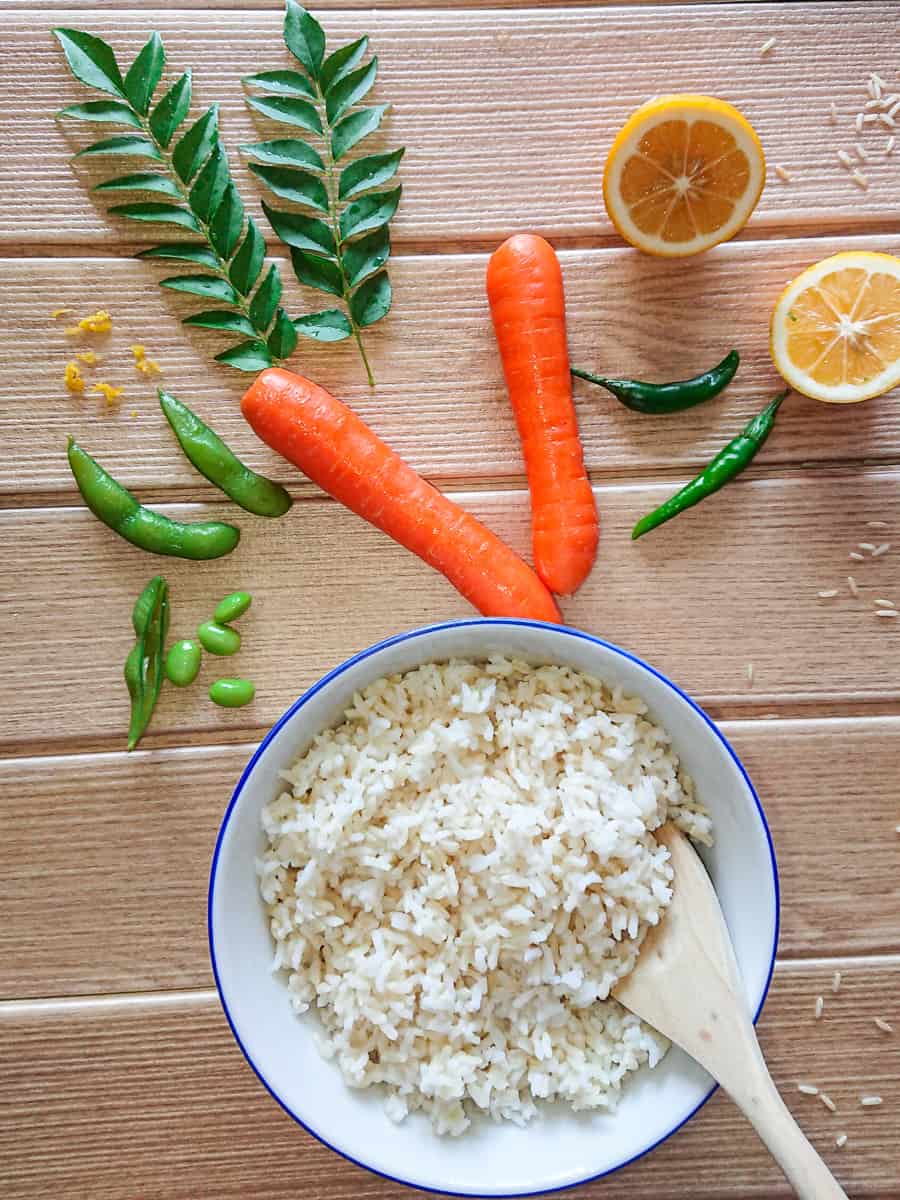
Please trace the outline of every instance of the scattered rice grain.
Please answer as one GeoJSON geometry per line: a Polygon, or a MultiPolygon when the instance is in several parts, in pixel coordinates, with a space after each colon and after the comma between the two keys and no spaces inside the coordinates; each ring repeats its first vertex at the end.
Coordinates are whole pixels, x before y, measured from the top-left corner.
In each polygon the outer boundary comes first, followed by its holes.
{"type": "Polygon", "coordinates": [[[835,1138],[835,1144],[837,1148],[843,1148],[846,1144],[848,1140],[848,1136],[846,1133],[842,1133],[835,1138]]]}
{"type": "Polygon", "coordinates": [[[822,1018],[825,1002],[823,996],[819,995],[816,999],[815,1003],[814,1014],[816,1021],[822,1018]]]}
{"type": "Polygon", "coordinates": [[[855,169],[855,162],[851,156],[844,150],[837,150],[837,156],[840,162],[849,170],[855,169]]]}
{"type": "Polygon", "coordinates": [[[888,86],[886,81],[877,73],[872,73],[871,78],[878,88],[880,92],[888,86]]]}
{"type": "Polygon", "coordinates": [[[830,101],[829,118],[831,125],[837,125],[838,121],[838,110],[835,101],[830,101]]]}
{"type": "Polygon", "coordinates": [[[896,618],[900,617],[900,613],[895,609],[878,608],[875,612],[876,617],[883,618],[896,618]]]}
{"type": "Polygon", "coordinates": [[[827,589],[818,591],[818,597],[822,599],[829,599],[838,595],[838,589],[827,589]]]}
{"type": "Polygon", "coordinates": [[[792,176],[781,164],[776,164],[774,168],[776,174],[783,182],[791,182],[792,176]]]}
{"type": "Polygon", "coordinates": [[[860,1103],[862,1107],[873,1107],[880,1106],[883,1102],[883,1098],[879,1095],[866,1095],[860,1097],[860,1103]]]}
{"type": "Polygon", "coordinates": [[[869,184],[868,177],[858,170],[854,170],[851,174],[851,178],[861,190],[868,190],[869,184]]]}
{"type": "Polygon", "coordinates": [[[775,47],[777,39],[773,36],[766,40],[760,48],[760,55],[763,56],[768,54],[775,47]]]}
{"type": "Polygon", "coordinates": [[[884,1019],[876,1016],[873,1020],[876,1027],[884,1033],[893,1034],[894,1030],[893,1026],[889,1022],[884,1019]]]}
{"type": "Polygon", "coordinates": [[[867,542],[858,542],[858,548],[865,551],[874,552],[876,548],[875,544],[867,542]]]}
{"type": "Polygon", "coordinates": [[[879,545],[872,550],[872,558],[880,557],[887,553],[891,548],[891,542],[886,542],[879,545]]]}
{"type": "Polygon", "coordinates": [[[837,1106],[833,1100],[825,1093],[820,1091],[818,1094],[818,1098],[821,1102],[830,1112],[835,1113],[837,1110],[837,1106]]]}
{"type": "Polygon", "coordinates": [[[851,551],[848,556],[849,559],[855,561],[864,561],[864,556],[856,551],[851,551]]]}
{"type": "Polygon", "coordinates": [[[868,161],[870,156],[861,143],[857,142],[854,148],[857,155],[860,161],[868,161]]]}
{"type": "Polygon", "coordinates": [[[885,146],[884,153],[886,156],[890,156],[893,152],[896,142],[896,137],[893,135],[888,138],[885,146]]]}
{"type": "Polygon", "coordinates": [[[878,123],[879,119],[879,115],[874,113],[869,113],[863,116],[863,125],[869,125],[878,123]]]}
{"type": "Polygon", "coordinates": [[[861,112],[856,115],[855,125],[857,133],[861,134],[863,130],[864,116],[861,112]]]}
{"type": "Polygon", "coordinates": [[[888,528],[888,522],[881,520],[871,520],[866,522],[866,526],[870,528],[888,528]]]}
{"type": "Polygon", "coordinates": [[[882,82],[878,76],[874,74],[871,74],[869,79],[868,88],[869,95],[874,99],[881,99],[882,93],[882,82]]]}
{"type": "Polygon", "coordinates": [[[813,1096],[817,1096],[819,1093],[819,1089],[814,1085],[806,1083],[798,1083],[797,1088],[798,1092],[804,1095],[813,1096]]]}
{"type": "Polygon", "coordinates": [[[880,122],[889,128],[896,128],[897,121],[890,115],[882,112],[879,117],[880,122]]]}
{"type": "Polygon", "coordinates": [[[897,606],[893,601],[885,598],[875,598],[874,602],[875,606],[880,608],[895,609],[897,606]]]}
{"type": "MultiPolygon", "coordinates": [[[[891,117],[896,119],[900,111],[900,97],[896,97],[896,100],[888,110],[888,115],[891,117]]],[[[895,99],[893,96],[888,98],[887,103],[894,99],[895,99]]]]}
{"type": "Polygon", "coordinates": [[[833,994],[837,994],[840,990],[842,978],[842,974],[840,970],[835,970],[832,977],[832,983],[831,985],[833,994]]]}
{"type": "Polygon", "coordinates": [[[865,110],[869,110],[881,108],[884,102],[880,99],[871,99],[871,98],[865,102],[865,110]]]}
{"type": "Polygon", "coordinates": [[[855,598],[859,598],[859,591],[857,583],[853,576],[848,576],[847,579],[848,587],[851,593],[855,598]]]}

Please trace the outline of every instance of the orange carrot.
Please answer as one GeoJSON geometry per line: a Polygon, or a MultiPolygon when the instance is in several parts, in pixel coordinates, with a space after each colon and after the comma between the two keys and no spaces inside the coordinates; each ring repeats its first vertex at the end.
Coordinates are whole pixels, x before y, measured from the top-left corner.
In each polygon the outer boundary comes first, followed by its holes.
{"type": "Polygon", "coordinates": [[[561,270],[553,248],[542,237],[518,233],[507,240],[491,257],[487,271],[487,292],[509,394],[519,429],[531,494],[533,553],[537,573],[552,591],[564,595],[574,592],[585,580],[594,562],[598,541],[598,521],[593,493],[586,474],[573,401],[565,324],[565,305],[561,270]]]}
{"type": "Polygon", "coordinates": [[[561,620],[555,601],[540,579],[509,547],[472,516],[428,484],[346,406],[313,382],[281,368],[263,370],[243,397],[242,412],[258,436],[332,496],[441,572],[484,616],[514,616],[556,622],[561,620]]]}

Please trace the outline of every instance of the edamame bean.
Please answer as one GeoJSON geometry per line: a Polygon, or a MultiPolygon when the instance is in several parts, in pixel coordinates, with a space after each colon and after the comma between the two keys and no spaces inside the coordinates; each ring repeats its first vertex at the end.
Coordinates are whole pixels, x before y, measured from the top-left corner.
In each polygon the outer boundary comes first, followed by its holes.
{"type": "Polygon", "coordinates": [[[196,641],[189,639],[185,639],[174,643],[170,648],[167,655],[165,666],[166,675],[170,682],[179,687],[186,687],[193,683],[199,672],[201,664],[202,653],[200,645],[196,641]]]}
{"type": "Polygon", "coordinates": [[[241,641],[240,633],[224,624],[211,620],[203,623],[198,627],[197,635],[203,648],[212,654],[220,656],[229,656],[234,654],[240,649],[241,641]]]}
{"type": "Polygon", "coordinates": [[[251,681],[241,678],[223,678],[215,681],[209,689],[209,697],[216,705],[232,708],[241,707],[251,702],[255,695],[255,686],[251,681]]]}
{"type": "Polygon", "coordinates": [[[221,623],[229,623],[244,614],[249,608],[252,602],[252,598],[249,592],[239,591],[230,594],[222,599],[217,606],[214,613],[214,621],[221,623]]]}

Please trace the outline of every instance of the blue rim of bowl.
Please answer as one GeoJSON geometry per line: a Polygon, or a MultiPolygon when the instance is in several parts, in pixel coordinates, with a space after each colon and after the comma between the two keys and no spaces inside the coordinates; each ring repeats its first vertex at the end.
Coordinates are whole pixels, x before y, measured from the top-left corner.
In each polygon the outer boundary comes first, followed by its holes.
{"type": "MultiPolygon", "coordinates": [[[[780,929],[780,881],[772,836],[759,796],[743,764],[727,739],[704,710],[671,680],[638,656],[598,637],[572,627],[539,621],[509,618],[468,618],[423,626],[383,640],[349,658],[325,675],[290,706],[274,725],[256,749],[242,773],[223,817],[212,858],[207,906],[207,927],[210,958],[218,995],[231,1032],[248,1064],[267,1092],[293,1120],[323,1145],[349,1162],[391,1182],[437,1195],[464,1196],[474,1195],[430,1186],[381,1171],[334,1145],[297,1115],[273,1089],[256,1065],[238,1033],[223,993],[216,957],[213,929],[213,902],[219,854],[228,823],[246,782],[256,763],[281,728],[321,690],[352,667],[387,648],[431,633],[483,625],[499,625],[542,629],[563,634],[598,645],[638,665],[671,689],[697,713],[724,747],[750,791],[765,833],[770,856],[775,906],[773,940],[768,974],[753,1021],[757,1023],[768,994],[774,972],[780,929]]],[[[507,1200],[551,1194],[590,1183],[610,1175],[634,1163],[668,1140],[695,1116],[718,1089],[714,1084],[696,1106],[665,1134],[625,1160],[596,1174],[548,1188],[526,1191],[477,1193],[486,1200],[507,1200]]]]}

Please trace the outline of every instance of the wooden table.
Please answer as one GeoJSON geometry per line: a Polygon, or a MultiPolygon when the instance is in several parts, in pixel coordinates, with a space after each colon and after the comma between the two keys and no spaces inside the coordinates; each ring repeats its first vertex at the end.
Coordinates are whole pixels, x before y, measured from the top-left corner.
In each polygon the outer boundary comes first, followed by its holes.
{"type": "MultiPolygon", "coordinates": [[[[579,387],[579,417],[604,529],[594,575],[565,610],[568,620],[643,654],[691,691],[721,723],[750,768],[771,820],[783,878],[783,928],[777,973],[759,1031],[785,1098],[852,1197],[900,1198],[900,837],[900,623],[874,617],[874,597],[900,598],[900,407],[897,394],[846,411],[794,398],[756,466],[719,498],[635,547],[628,524],[690,474],[775,391],[766,333],[772,301],[793,272],[849,246],[899,252],[900,154],[866,164],[872,186],[860,192],[835,157],[851,146],[869,71],[897,79],[900,8],[887,0],[817,3],[487,8],[471,3],[323,0],[317,8],[331,37],[369,32],[382,63],[380,98],[394,102],[389,143],[408,146],[395,239],[395,311],[369,338],[378,387],[366,389],[352,347],[303,344],[295,362],[349,403],[417,467],[526,552],[528,512],[521,457],[492,342],[483,287],[486,253],[513,229],[541,230],[562,250],[574,360],[585,367],[659,378],[691,375],[737,344],[744,364],[725,398],[674,419],[638,418],[579,387]],[[656,261],[622,247],[602,210],[599,169],[616,128],[647,95],[670,90],[714,92],[742,106],[790,182],[771,176],[758,211],[738,240],[690,263],[656,261]],[[874,562],[848,563],[856,542],[894,540],[896,548],[874,562]],[[827,1089],[838,1112],[796,1092],[798,1080],[827,1089]],[[863,1093],[883,1095],[881,1108],[860,1108],[863,1093]],[[894,1021],[894,1037],[874,1026],[876,1016],[894,1021]],[[851,567],[862,596],[847,591],[851,567]]],[[[58,23],[98,31],[127,57],[152,27],[162,32],[173,67],[193,66],[198,101],[221,100],[227,146],[253,139],[238,77],[281,61],[278,0],[165,2],[155,12],[111,0],[57,9],[3,4],[0,217],[2,248],[2,505],[0,930],[0,1192],[9,1199],[389,1198],[402,1190],[342,1161],[293,1125],[260,1088],[232,1042],[212,988],[205,936],[205,893],[212,840],[234,781],[255,740],[305,686],[342,658],[390,632],[469,611],[443,580],[297,478],[255,441],[236,410],[244,378],[209,364],[216,338],[179,327],[182,304],[154,285],[166,270],[132,259],[139,232],[104,216],[67,160],[78,136],[53,124],[52,111],[85,95],[69,79],[47,30],[58,23]],[[123,753],[127,708],[120,667],[130,642],[129,605],[157,564],[111,535],[81,507],[65,463],[64,435],[71,430],[143,499],[187,516],[226,511],[178,452],[126,348],[137,340],[163,365],[167,384],[194,403],[255,465],[289,482],[299,502],[285,521],[247,520],[240,550],[219,563],[163,563],[173,591],[174,634],[187,635],[217,596],[241,585],[254,590],[241,666],[259,683],[255,706],[231,713],[170,689],[139,752],[123,753]],[[118,413],[66,395],[61,380],[69,343],[50,310],[68,304],[80,315],[106,305],[116,320],[104,374],[128,390],[118,413]]],[[[640,1163],[579,1193],[605,1200],[788,1196],[788,1188],[731,1104],[718,1095],[682,1133],[640,1163]]],[[[238,185],[250,203],[259,192],[233,153],[238,185]]]]}

